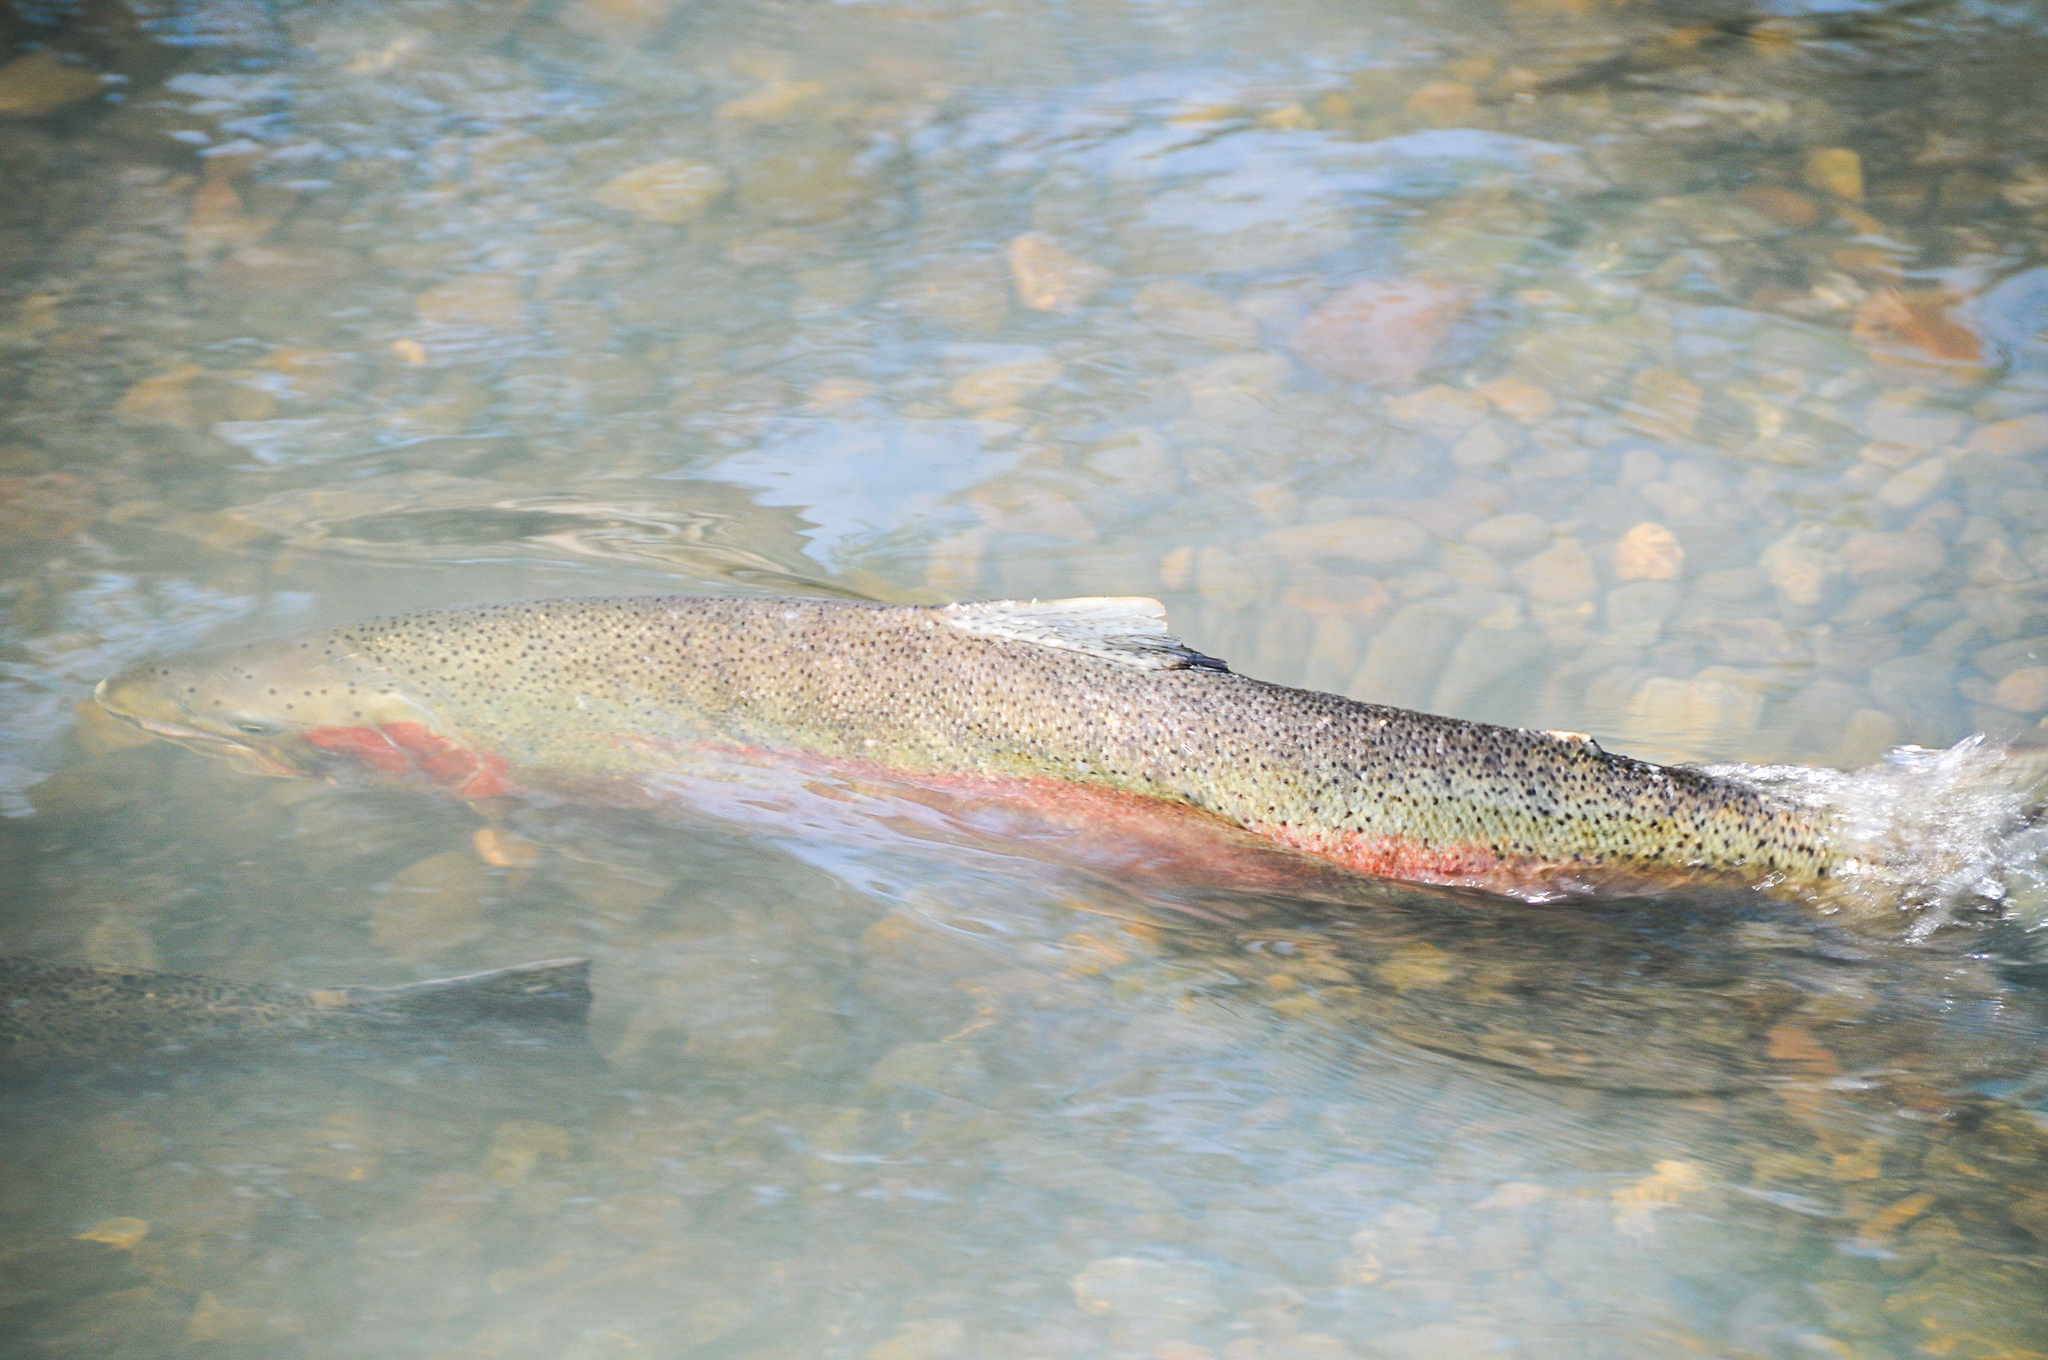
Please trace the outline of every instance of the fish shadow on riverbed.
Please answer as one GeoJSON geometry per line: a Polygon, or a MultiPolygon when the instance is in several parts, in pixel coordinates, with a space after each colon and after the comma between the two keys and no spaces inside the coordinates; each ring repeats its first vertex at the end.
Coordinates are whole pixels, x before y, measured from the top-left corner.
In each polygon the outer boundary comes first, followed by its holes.
{"type": "Polygon", "coordinates": [[[1537,907],[1469,892],[1362,883],[1342,902],[1294,896],[1188,894],[1127,899],[1136,918],[1155,922],[1179,961],[1201,958],[1215,968],[1208,994],[1238,1008],[1278,1008],[1277,984],[1291,1025],[1321,1030],[1326,1048],[1356,1034],[1361,1047],[1402,1045],[1531,1080],[1633,1094],[1728,1094],[1796,1084],[1870,1085],[1911,1077],[1957,1091],[2015,1079],[2037,1069],[2044,997],[2011,982],[1964,947],[1879,943],[1782,910],[1750,893],[1707,889],[1640,900],[1613,899],[1537,907]]]}
{"type": "Polygon", "coordinates": [[[14,1097],[91,1089],[139,1097],[180,1086],[226,1081],[299,1080],[339,1086],[356,1080],[404,1090],[445,1105],[501,1101],[535,1108],[569,1101],[604,1069],[584,1025],[591,1000],[587,959],[564,959],[393,986],[280,987],[181,973],[60,963],[9,955],[0,959],[0,1087],[14,1097]]]}

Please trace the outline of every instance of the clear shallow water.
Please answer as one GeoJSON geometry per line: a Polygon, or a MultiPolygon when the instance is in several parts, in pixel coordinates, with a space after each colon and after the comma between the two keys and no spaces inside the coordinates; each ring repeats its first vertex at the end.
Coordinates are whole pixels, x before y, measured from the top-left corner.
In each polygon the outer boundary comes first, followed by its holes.
{"type": "Polygon", "coordinates": [[[1561,915],[1370,891],[1351,910],[1104,882],[1075,868],[883,833],[858,844],[542,807],[480,855],[469,811],[404,793],[254,781],[76,713],[91,681],[141,656],[405,606],[612,589],[808,590],[886,599],[1157,593],[1188,640],[1250,674],[1497,721],[1592,730],[1613,748],[1670,758],[1860,763],[1895,742],[2031,736],[2048,706],[2048,401],[2040,21],[2000,6],[1785,13],[1758,27],[1636,5],[1228,6],[668,6],[593,0],[555,5],[162,6],[16,14],[3,69],[5,430],[0,430],[1,789],[11,951],[292,982],[393,981],[574,951],[596,958],[595,1057],[484,1051],[243,1062],[33,1085],[9,1101],[5,1324],[23,1346],[67,1353],[846,1356],[2029,1355],[2045,1348],[2039,992],[1973,957],[1981,928],[1905,945],[1752,904],[1692,899],[1561,915]]]}

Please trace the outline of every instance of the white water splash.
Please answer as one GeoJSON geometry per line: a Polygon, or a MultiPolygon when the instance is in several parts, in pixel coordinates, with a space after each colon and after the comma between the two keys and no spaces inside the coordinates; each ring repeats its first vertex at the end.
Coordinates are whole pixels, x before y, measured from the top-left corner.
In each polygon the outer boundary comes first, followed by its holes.
{"type": "Polygon", "coordinates": [[[1890,912],[1906,915],[1908,938],[1924,938],[1957,918],[1994,916],[2025,930],[2048,930],[2048,824],[2043,821],[2043,798],[2048,792],[2048,750],[2014,750],[1977,735],[1946,749],[1901,746],[1877,763],[1849,772],[1800,766],[1706,766],[1714,775],[1746,781],[1775,795],[1832,814],[1835,841],[1855,857],[1830,896],[1830,904],[1868,917],[1890,912]]]}

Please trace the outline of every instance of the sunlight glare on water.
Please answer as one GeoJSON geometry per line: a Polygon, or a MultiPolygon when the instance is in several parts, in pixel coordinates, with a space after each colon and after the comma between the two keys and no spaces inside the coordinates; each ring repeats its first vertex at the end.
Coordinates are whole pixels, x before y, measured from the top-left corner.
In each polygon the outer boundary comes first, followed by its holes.
{"type": "Polygon", "coordinates": [[[2030,763],[1958,741],[2037,743],[2048,706],[2048,23],[2024,5],[1531,0],[674,3],[669,0],[85,0],[0,14],[0,600],[0,870],[11,885],[5,952],[300,986],[401,982],[571,954],[594,959],[590,1039],[256,1052],[10,1081],[0,1222],[0,1324],[29,1355],[298,1357],[1420,1360],[1454,1356],[2029,1357],[2048,1349],[2047,909],[2030,763]],[[1827,919],[1733,893],[1544,908],[1363,882],[1331,901],[1136,881],[884,816],[777,826],[536,803],[491,814],[409,790],[266,780],[124,729],[86,703],[93,682],[143,658],[405,608],[556,594],[698,590],[886,600],[1157,595],[1181,637],[1246,674],[1479,720],[1584,732],[1645,758],[1853,767],[1922,745],[1853,785],[1866,834],[2004,919],[1827,919]]]}

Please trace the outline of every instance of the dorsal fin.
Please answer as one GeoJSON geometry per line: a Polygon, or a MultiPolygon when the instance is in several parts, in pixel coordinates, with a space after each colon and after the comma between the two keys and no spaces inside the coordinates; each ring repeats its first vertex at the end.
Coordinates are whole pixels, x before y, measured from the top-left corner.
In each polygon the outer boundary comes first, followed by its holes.
{"type": "Polygon", "coordinates": [[[1078,652],[1142,669],[1203,668],[1227,672],[1225,663],[1192,650],[1166,631],[1165,609],[1157,600],[1141,597],[1086,597],[1043,601],[989,601],[938,606],[937,613],[943,622],[964,632],[1078,652]]]}

